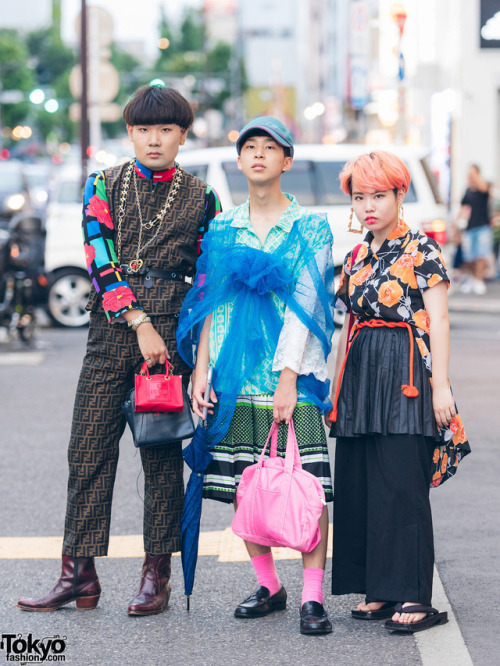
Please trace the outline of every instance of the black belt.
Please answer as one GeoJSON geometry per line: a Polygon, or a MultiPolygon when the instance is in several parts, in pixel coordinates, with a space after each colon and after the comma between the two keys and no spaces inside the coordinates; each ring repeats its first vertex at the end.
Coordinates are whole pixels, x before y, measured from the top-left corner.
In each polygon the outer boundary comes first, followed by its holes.
{"type": "Polygon", "coordinates": [[[121,264],[120,267],[126,275],[139,276],[144,278],[144,285],[148,288],[152,288],[152,278],[159,278],[180,281],[185,281],[186,275],[177,271],[167,270],[160,270],[152,268],[148,266],[143,266],[137,271],[133,271],[129,264],[121,264]]]}

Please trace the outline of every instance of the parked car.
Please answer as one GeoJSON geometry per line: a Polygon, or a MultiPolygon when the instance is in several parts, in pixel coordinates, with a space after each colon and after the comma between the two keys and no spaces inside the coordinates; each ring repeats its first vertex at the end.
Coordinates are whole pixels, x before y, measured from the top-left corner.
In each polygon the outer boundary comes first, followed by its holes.
{"type": "MultiPolygon", "coordinates": [[[[283,190],[295,195],[301,205],[318,212],[326,212],[334,237],[333,258],[335,266],[336,281],[338,281],[344,257],[359,241],[362,236],[348,232],[347,228],[351,205],[350,199],[340,189],[339,174],[345,162],[359,155],[377,149],[362,145],[347,144],[329,145],[298,145],[294,149],[294,163],[291,170],[283,174],[281,182],[283,190]]],[[[388,149],[397,154],[408,166],[411,176],[411,184],[404,203],[405,219],[410,226],[424,231],[443,245],[446,239],[445,208],[440,201],[434,178],[427,164],[425,151],[392,147],[388,149]]],[[[178,162],[188,171],[208,182],[218,192],[224,210],[239,205],[248,199],[247,179],[237,167],[235,146],[200,150],[184,150],[179,154],[178,162]]],[[[335,309],[334,318],[336,326],[341,326],[345,316],[335,309]]]]}
{"type": "Polygon", "coordinates": [[[54,323],[60,326],[73,328],[88,325],[89,314],[85,309],[89,296],[91,284],[86,266],[82,238],[81,224],[82,212],[81,171],[77,166],[61,167],[52,181],[46,213],[46,236],[45,265],[49,280],[48,313],[54,323]]]}
{"type": "MultiPolygon", "coordinates": [[[[359,241],[360,236],[348,232],[347,227],[351,205],[349,198],[341,191],[338,176],[344,163],[357,156],[375,149],[362,145],[345,144],[333,145],[299,145],[295,146],[294,163],[292,169],[282,175],[282,189],[296,196],[300,204],[312,210],[327,213],[334,237],[333,259],[336,267],[339,271],[346,253],[359,241]]],[[[433,178],[425,159],[425,151],[391,147],[390,150],[399,156],[409,168],[412,180],[404,203],[405,219],[411,227],[420,229],[432,236],[442,245],[445,241],[445,207],[441,204],[433,178]]],[[[188,171],[208,182],[219,194],[224,210],[239,205],[247,199],[248,191],[246,178],[236,166],[236,151],[234,146],[210,149],[182,151],[178,158],[180,165],[188,171]]]]}
{"type": "Polygon", "coordinates": [[[52,164],[48,161],[37,161],[23,164],[23,171],[28,188],[30,197],[30,202],[33,209],[40,214],[44,214],[47,205],[49,194],[52,169],[52,164]]]}
{"type": "MultiPolygon", "coordinates": [[[[86,267],[82,243],[81,226],[82,208],[80,186],[80,173],[78,168],[63,167],[54,181],[47,210],[46,268],[50,275],[49,313],[54,322],[62,326],[77,327],[87,324],[89,316],[85,308],[91,285],[86,267]]],[[[296,195],[302,205],[319,212],[326,212],[334,235],[333,259],[338,275],[346,253],[359,241],[360,236],[348,232],[347,227],[350,210],[350,200],[340,190],[338,176],[343,164],[348,160],[371,149],[363,145],[299,145],[295,146],[294,164],[292,170],[282,175],[283,190],[296,195]]],[[[433,237],[442,245],[445,241],[445,207],[440,201],[423,151],[390,147],[404,161],[410,170],[412,181],[404,202],[405,218],[411,227],[421,229],[433,237]]],[[[244,202],[248,197],[247,180],[236,165],[236,151],[233,146],[198,150],[184,150],[179,153],[178,161],[183,168],[209,183],[218,192],[225,210],[244,202]]]]}
{"type": "Polygon", "coordinates": [[[22,164],[16,160],[11,159],[0,162],[0,228],[7,228],[12,217],[16,214],[29,208],[30,202],[28,187],[23,171],[22,164]]]}

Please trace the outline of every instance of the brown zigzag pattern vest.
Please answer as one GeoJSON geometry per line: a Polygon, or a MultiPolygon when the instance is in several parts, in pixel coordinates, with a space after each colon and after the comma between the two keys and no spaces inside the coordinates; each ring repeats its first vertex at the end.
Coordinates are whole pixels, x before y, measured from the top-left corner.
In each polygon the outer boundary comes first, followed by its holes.
{"type": "MultiPolygon", "coordinates": [[[[197,240],[200,226],[205,216],[205,200],[207,184],[186,171],[183,171],[180,187],[172,206],[162,222],[162,229],[154,242],[140,253],[140,257],[145,264],[155,269],[177,271],[189,276],[194,275],[197,256],[197,240]]],[[[148,314],[178,314],[185,296],[190,287],[186,282],[155,278],[151,288],[145,288],[143,276],[125,276],[139,303],[148,314]]],[[[126,211],[122,226],[121,263],[130,263],[136,256],[139,233],[139,217],[134,188],[131,182],[126,201],[126,211]]],[[[159,181],[154,186],[151,180],[137,176],[137,184],[143,221],[149,220],[164,206],[172,181],[159,181]]],[[[115,225],[115,250],[117,250],[116,229],[123,175],[127,164],[104,170],[106,190],[112,219],[115,225]]],[[[96,292],[92,289],[88,307],[93,312],[97,312],[102,306],[96,292]]],[[[143,229],[142,244],[146,243],[156,231],[156,226],[149,230],[143,229]]]]}

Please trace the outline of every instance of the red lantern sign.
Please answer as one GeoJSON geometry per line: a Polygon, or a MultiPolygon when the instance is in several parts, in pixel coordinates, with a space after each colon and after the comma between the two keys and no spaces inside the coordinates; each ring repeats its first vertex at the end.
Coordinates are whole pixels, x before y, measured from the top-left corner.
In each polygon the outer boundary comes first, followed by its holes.
{"type": "Polygon", "coordinates": [[[403,5],[399,3],[395,3],[391,8],[391,16],[396,22],[398,26],[401,37],[403,35],[404,27],[407,16],[407,13],[403,5]]]}

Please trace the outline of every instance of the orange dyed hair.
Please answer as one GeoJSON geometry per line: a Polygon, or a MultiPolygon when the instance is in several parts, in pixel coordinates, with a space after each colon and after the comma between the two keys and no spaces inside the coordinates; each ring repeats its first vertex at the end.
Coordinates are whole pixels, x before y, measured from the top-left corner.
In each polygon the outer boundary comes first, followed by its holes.
{"type": "Polygon", "coordinates": [[[339,176],[342,191],[348,195],[352,195],[352,183],[354,179],[362,192],[370,192],[402,189],[406,194],[411,180],[410,174],[405,164],[393,154],[383,151],[375,151],[368,154],[364,154],[346,163],[339,176]]]}

